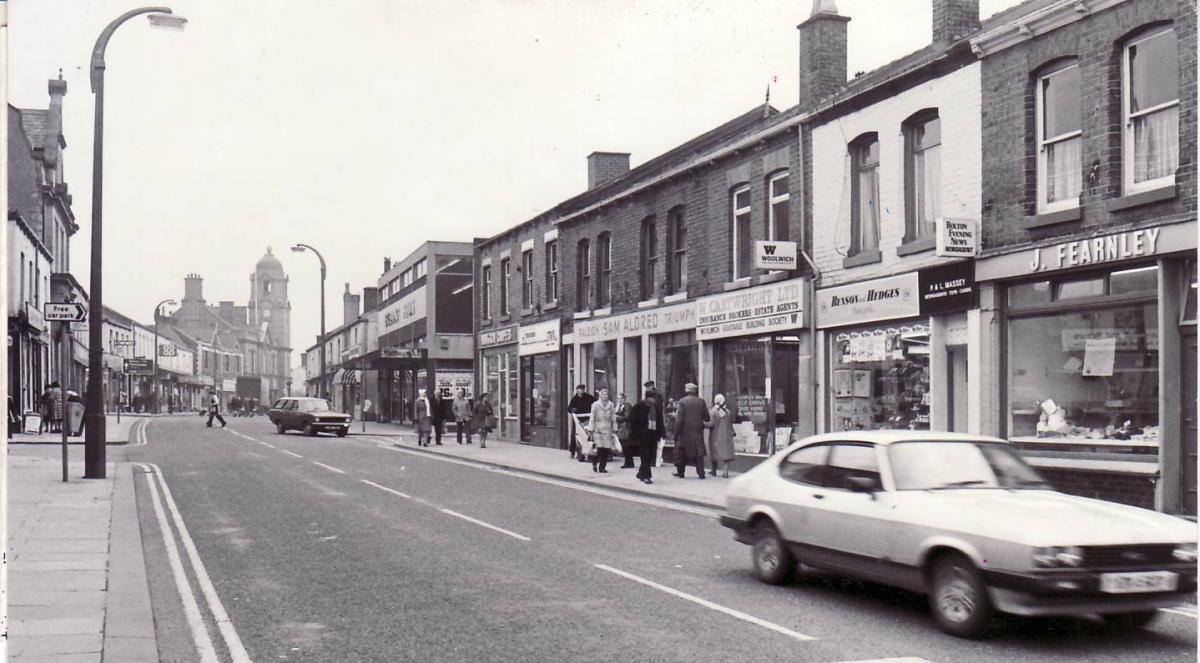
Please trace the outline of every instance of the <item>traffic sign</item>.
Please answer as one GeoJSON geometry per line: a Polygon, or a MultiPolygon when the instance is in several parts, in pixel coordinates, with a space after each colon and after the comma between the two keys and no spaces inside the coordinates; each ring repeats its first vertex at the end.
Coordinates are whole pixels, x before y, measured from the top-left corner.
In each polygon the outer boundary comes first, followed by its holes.
{"type": "Polygon", "coordinates": [[[119,347],[128,346],[135,346],[135,341],[131,339],[117,339],[113,341],[114,345],[119,347]]]}
{"type": "Polygon", "coordinates": [[[124,360],[124,373],[131,375],[149,375],[153,373],[153,362],[148,358],[129,358],[124,360]]]}
{"type": "Polygon", "coordinates": [[[84,322],[87,318],[87,309],[82,304],[73,302],[47,302],[45,306],[44,316],[47,321],[74,322],[84,322]]]}

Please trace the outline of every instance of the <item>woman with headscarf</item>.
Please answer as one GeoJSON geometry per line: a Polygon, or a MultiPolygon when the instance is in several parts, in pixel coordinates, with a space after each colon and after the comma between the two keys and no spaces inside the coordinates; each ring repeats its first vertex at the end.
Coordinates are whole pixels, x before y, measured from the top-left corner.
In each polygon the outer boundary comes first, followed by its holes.
{"type": "Polygon", "coordinates": [[[718,464],[722,465],[723,472],[722,477],[729,478],[728,464],[736,458],[734,441],[733,414],[728,410],[725,397],[721,394],[717,394],[714,398],[714,405],[710,412],[709,453],[712,465],[712,475],[716,476],[718,464]]]}
{"type": "Polygon", "coordinates": [[[432,421],[433,413],[431,403],[427,397],[427,393],[425,389],[418,389],[418,397],[414,403],[414,421],[418,437],[418,446],[429,446],[433,426],[432,421]]]}
{"type": "Polygon", "coordinates": [[[615,411],[617,426],[617,435],[624,461],[621,469],[631,469],[635,467],[634,460],[637,454],[635,445],[631,438],[629,420],[630,413],[632,406],[628,401],[624,393],[619,393],[615,411]]]}
{"type": "Polygon", "coordinates": [[[592,444],[595,448],[595,455],[591,457],[593,472],[607,473],[606,467],[611,454],[617,443],[617,430],[616,405],[609,399],[609,392],[607,388],[602,388],[599,392],[599,398],[591,405],[589,421],[586,429],[592,444]]]}
{"type": "Polygon", "coordinates": [[[480,448],[486,448],[486,440],[488,433],[496,423],[493,406],[491,405],[489,393],[483,393],[478,401],[475,403],[472,415],[472,427],[480,433],[480,448]]]}

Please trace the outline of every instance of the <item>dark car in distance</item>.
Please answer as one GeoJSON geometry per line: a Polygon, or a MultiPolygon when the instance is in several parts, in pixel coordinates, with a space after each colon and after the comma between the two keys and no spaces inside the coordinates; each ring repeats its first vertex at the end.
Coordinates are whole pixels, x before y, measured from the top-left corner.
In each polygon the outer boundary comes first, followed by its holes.
{"type": "Polygon", "coordinates": [[[347,414],[334,411],[328,400],[312,397],[284,397],[276,401],[268,413],[269,420],[275,425],[278,434],[283,434],[290,430],[298,430],[309,436],[315,436],[320,432],[334,432],[340,437],[345,437],[348,433],[351,417],[347,414]]]}

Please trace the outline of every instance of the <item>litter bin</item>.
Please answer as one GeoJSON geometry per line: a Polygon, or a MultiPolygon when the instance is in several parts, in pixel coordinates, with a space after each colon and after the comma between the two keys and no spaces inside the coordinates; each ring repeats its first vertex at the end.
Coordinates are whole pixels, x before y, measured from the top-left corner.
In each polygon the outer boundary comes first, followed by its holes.
{"type": "Polygon", "coordinates": [[[67,408],[67,421],[69,425],[68,431],[71,436],[77,436],[82,435],[83,431],[84,411],[85,409],[83,404],[79,402],[66,402],[67,408]]]}

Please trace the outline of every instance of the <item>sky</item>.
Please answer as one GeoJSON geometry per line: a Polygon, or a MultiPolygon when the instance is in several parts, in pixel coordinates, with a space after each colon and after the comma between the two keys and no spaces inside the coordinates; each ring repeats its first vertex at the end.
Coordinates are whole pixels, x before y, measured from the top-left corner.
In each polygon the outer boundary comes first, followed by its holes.
{"type": "MultiPolygon", "coordinates": [[[[288,251],[296,241],[316,246],[328,262],[327,328],[341,324],[341,293],[375,285],[385,256],[402,259],[426,240],[469,241],[510,228],[586,188],[586,155],[595,150],[630,152],[633,167],[762,103],[769,85],[771,105],[783,111],[797,103],[798,24],[808,16],[812,3],[802,0],[162,0],[189,21],[182,33],[153,28],[140,16],[118,29],[106,51],[104,174],[104,303],[135,319],[151,322],[154,303],[182,295],[184,274],[202,274],[205,300],[247,302],[254,265],[270,246],[289,273],[293,344],[297,354],[313,344],[319,329],[319,269],[315,256],[288,251]]],[[[88,286],[94,99],[88,81],[88,61],[97,36],[110,20],[141,3],[129,0],[9,0],[9,103],[26,108],[48,107],[47,82],[61,71],[69,89],[64,100],[65,172],[81,231],[71,241],[71,273],[88,286]]],[[[848,73],[872,70],[930,42],[930,0],[838,0],[840,13],[849,17],[848,73]]],[[[1018,0],[981,0],[983,18],[1015,4],[1018,0]]]]}

